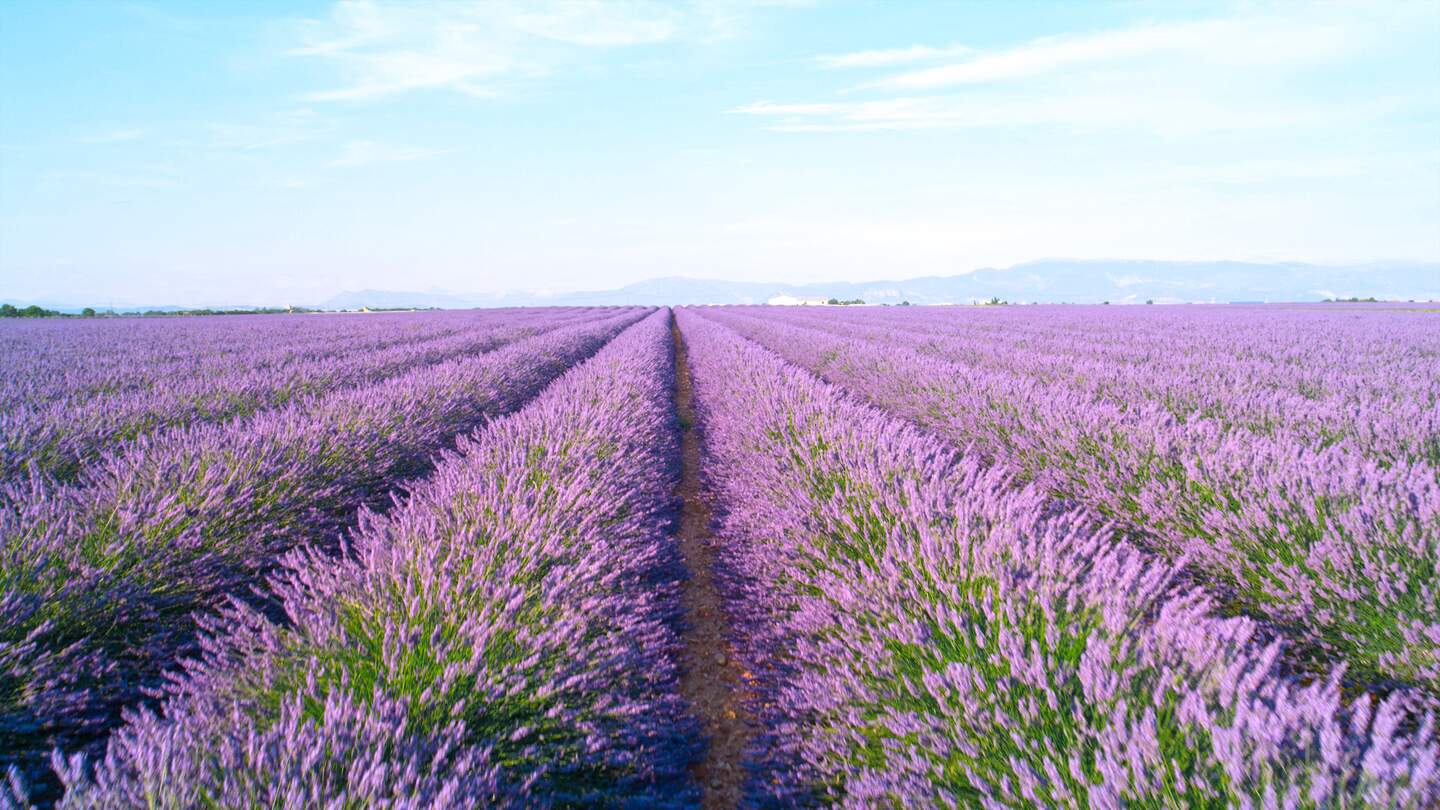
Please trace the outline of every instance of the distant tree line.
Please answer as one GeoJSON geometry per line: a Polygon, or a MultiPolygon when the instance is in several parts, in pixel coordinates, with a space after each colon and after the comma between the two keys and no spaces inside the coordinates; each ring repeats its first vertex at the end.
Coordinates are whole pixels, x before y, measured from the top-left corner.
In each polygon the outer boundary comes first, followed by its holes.
{"type": "Polygon", "coordinates": [[[295,308],[263,308],[241,309],[217,309],[203,308],[171,311],[151,310],[134,312],[118,313],[127,316],[151,317],[184,316],[233,315],[284,314],[318,312],[318,310],[297,307],[295,308]]]}
{"type": "Polygon", "coordinates": [[[829,305],[837,305],[841,306],[850,305],[865,305],[865,300],[857,298],[855,299],[842,300],[832,297],[825,302],[829,305]]]}
{"type": "MultiPolygon", "coordinates": [[[[299,307],[275,307],[240,309],[219,309],[203,308],[179,310],[149,310],[121,311],[107,310],[99,313],[93,307],[85,307],[79,314],[63,312],[32,305],[21,308],[10,304],[2,304],[0,308],[0,317],[11,318],[76,317],[172,317],[222,315],[298,314],[326,311],[325,310],[299,307]]],[[[369,311],[412,311],[416,308],[373,308],[369,311]]]]}
{"type": "Polygon", "coordinates": [[[17,318],[63,317],[67,315],[58,311],[46,309],[33,305],[22,308],[18,308],[10,304],[2,304],[0,308],[0,317],[17,318]]]}

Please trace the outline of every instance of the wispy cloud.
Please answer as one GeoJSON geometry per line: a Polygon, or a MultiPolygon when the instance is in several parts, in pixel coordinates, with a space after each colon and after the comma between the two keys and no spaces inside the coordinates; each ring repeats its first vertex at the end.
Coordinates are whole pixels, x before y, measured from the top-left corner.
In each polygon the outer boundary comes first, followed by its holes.
{"type": "Polygon", "coordinates": [[[371,99],[412,91],[442,89],[479,97],[495,95],[503,81],[545,75],[584,49],[618,48],[659,43],[674,38],[682,28],[682,15],[673,5],[642,1],[601,3],[596,0],[558,0],[520,5],[500,2],[455,3],[451,2],[383,3],[372,0],[343,0],[335,5],[328,20],[307,22],[300,33],[304,43],[290,50],[290,55],[323,59],[337,66],[347,81],[342,86],[310,93],[305,98],[316,101],[347,101],[371,99]]]}
{"type": "Polygon", "coordinates": [[[854,102],[781,104],[761,102],[734,108],[727,112],[773,119],[767,128],[780,132],[852,132],[943,129],[1007,129],[1045,126],[1099,132],[1117,130],[1146,131],[1168,136],[1183,136],[1227,132],[1250,132],[1288,128],[1319,127],[1337,128],[1390,115],[1413,106],[1418,100],[1409,96],[1379,98],[1343,107],[1296,103],[1280,104],[1266,100],[1219,99],[1178,96],[1153,88],[1122,95],[1097,92],[1081,94],[1013,97],[919,96],[854,102]]]}
{"type": "Polygon", "coordinates": [[[840,101],[809,99],[763,101],[732,108],[728,112],[765,117],[771,130],[791,132],[815,132],[1055,126],[1099,131],[1121,129],[1175,135],[1299,126],[1352,126],[1419,105],[1434,105],[1435,98],[1336,95],[1321,99],[1294,93],[1286,78],[1320,66],[1333,66],[1360,52],[1373,52],[1414,28],[1414,10],[1337,6],[1301,12],[1287,7],[1272,13],[1240,12],[1230,17],[1044,37],[1011,48],[971,51],[955,46],[863,51],[819,58],[828,67],[911,67],[846,90],[840,101]],[[917,68],[910,62],[944,60],[946,64],[917,68]],[[893,98],[853,100],[887,90],[893,98]]]}
{"type": "Polygon", "coordinates": [[[920,90],[1017,79],[1157,56],[1224,64],[1277,64],[1330,59],[1354,44],[1354,33],[1339,23],[1306,23],[1293,20],[1246,18],[1198,21],[1162,26],[1149,26],[1090,34],[1041,38],[1013,49],[979,53],[958,63],[907,72],[872,82],[866,86],[902,90],[920,90]]]}
{"type": "Polygon", "coordinates": [[[550,4],[535,12],[522,12],[511,15],[497,15],[496,22],[507,22],[526,34],[575,45],[594,47],[619,47],[662,42],[672,38],[678,31],[678,14],[668,6],[645,3],[603,3],[596,0],[550,4]]]}
{"type": "Polygon", "coordinates": [[[863,68],[886,67],[921,62],[955,58],[973,53],[975,49],[961,45],[953,45],[945,47],[934,47],[923,45],[915,45],[905,48],[868,50],[836,55],[823,55],[815,58],[821,65],[828,68],[863,68]]]}
{"type": "Polygon", "coordinates": [[[443,150],[406,146],[388,145],[366,140],[354,140],[343,144],[341,155],[325,164],[329,168],[355,168],[387,163],[408,162],[446,154],[448,150],[443,150]]]}

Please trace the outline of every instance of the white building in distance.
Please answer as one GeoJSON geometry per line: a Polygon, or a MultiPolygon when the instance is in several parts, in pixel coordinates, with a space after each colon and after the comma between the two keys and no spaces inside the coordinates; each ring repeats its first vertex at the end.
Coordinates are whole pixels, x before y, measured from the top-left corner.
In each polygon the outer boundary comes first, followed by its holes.
{"type": "Polygon", "coordinates": [[[778,295],[767,300],[766,305],[783,306],[814,306],[826,304],[826,299],[804,299],[786,295],[778,295]]]}

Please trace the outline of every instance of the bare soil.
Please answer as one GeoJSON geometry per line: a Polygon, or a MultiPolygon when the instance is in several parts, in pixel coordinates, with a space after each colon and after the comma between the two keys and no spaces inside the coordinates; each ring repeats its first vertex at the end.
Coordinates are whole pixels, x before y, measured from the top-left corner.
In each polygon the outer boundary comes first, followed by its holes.
{"type": "Polygon", "coordinates": [[[682,474],[677,493],[683,502],[678,536],[681,552],[690,573],[682,594],[685,613],[680,690],[703,724],[708,743],[704,757],[692,769],[701,790],[703,809],[737,808],[746,776],[741,755],[753,732],[745,706],[745,674],[726,637],[727,617],[716,581],[714,539],[711,535],[712,511],[704,496],[700,473],[701,447],[693,401],[693,387],[684,341],[672,313],[672,331],[676,363],[675,402],[681,425],[682,474]]]}

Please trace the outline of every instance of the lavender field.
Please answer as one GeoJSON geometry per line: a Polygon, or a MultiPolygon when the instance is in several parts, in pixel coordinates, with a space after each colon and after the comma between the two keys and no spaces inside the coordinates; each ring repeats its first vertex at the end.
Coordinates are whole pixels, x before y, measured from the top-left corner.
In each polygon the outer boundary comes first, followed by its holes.
{"type": "Polygon", "coordinates": [[[0,324],[0,724],[0,807],[1076,807],[1428,808],[1440,803],[1440,312],[1419,304],[1418,305],[530,308],[392,314],[66,319],[0,324]]]}

